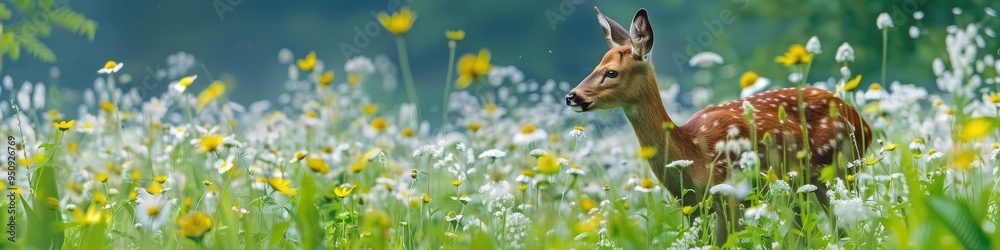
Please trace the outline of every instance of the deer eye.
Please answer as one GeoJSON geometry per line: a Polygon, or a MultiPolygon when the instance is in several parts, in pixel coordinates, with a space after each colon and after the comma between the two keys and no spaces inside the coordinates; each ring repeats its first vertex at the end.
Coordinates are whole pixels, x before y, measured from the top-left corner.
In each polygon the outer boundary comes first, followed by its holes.
{"type": "Polygon", "coordinates": [[[614,70],[608,70],[605,75],[606,77],[611,78],[616,78],[618,76],[618,72],[614,70]]]}

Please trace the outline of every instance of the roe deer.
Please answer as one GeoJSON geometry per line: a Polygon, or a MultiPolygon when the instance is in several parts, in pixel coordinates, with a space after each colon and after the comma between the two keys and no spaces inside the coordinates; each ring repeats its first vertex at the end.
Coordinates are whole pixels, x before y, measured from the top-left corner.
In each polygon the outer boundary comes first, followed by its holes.
{"type": "MultiPolygon", "coordinates": [[[[629,31],[605,16],[595,7],[598,20],[610,48],[593,72],[566,96],[566,104],[577,112],[608,109],[621,107],[632,126],[641,146],[656,148],[656,154],[648,160],[653,172],[671,194],[686,205],[694,206],[705,197],[708,188],[724,182],[732,168],[726,159],[739,159],[742,154],[718,145],[732,139],[744,140],[745,145],[756,145],[762,173],[772,168],[781,173],[800,170],[807,183],[813,183],[818,189],[815,193],[823,206],[827,206],[826,187],[817,179],[823,167],[831,164],[837,152],[843,152],[846,157],[859,157],[871,143],[872,133],[869,124],[849,105],[826,90],[815,88],[792,88],[773,90],[743,98],[724,104],[706,108],[694,114],[687,123],[665,130],[666,124],[673,124],[661,101],[650,53],[653,47],[653,32],[645,9],[640,9],[634,16],[629,31]],[[808,138],[809,159],[808,166],[801,166],[797,157],[799,150],[804,150],[800,111],[804,112],[808,138]],[[693,164],[684,168],[665,168],[668,160],[691,160],[693,164]],[[744,101],[755,107],[754,119],[751,124],[744,116],[744,101]],[[761,137],[768,132],[772,141],[782,143],[768,146],[761,137]],[[784,121],[779,121],[779,108],[788,111],[784,121]],[[682,189],[692,189],[682,197],[682,189]],[[833,117],[830,111],[834,108],[838,110],[833,117]],[[802,99],[801,111],[797,97],[802,99]]],[[[715,239],[717,246],[726,243],[729,231],[738,231],[741,227],[732,216],[739,213],[738,202],[730,202],[726,207],[722,207],[723,202],[714,202],[712,208],[718,216],[715,239]]],[[[838,174],[843,175],[844,169],[839,167],[838,174]]]]}

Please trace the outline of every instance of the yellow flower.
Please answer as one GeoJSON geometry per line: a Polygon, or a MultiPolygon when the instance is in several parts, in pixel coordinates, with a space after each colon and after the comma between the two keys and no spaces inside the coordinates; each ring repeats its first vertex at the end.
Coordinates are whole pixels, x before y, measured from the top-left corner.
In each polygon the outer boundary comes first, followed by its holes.
{"type": "Polygon", "coordinates": [[[69,121],[53,122],[52,125],[57,128],[61,131],[66,131],[68,130],[75,125],[75,120],[71,120],[69,121]]]}
{"type": "Polygon", "coordinates": [[[321,75],[319,79],[319,83],[324,87],[328,87],[333,82],[334,78],[334,72],[332,71],[327,71],[322,75],[321,75]]]}
{"type": "Polygon", "coordinates": [[[322,159],[318,158],[310,158],[306,160],[306,164],[308,168],[314,171],[319,173],[324,174],[328,173],[329,169],[328,165],[322,159]]]}
{"type": "Polygon", "coordinates": [[[113,103],[110,102],[105,100],[102,100],[100,103],[100,107],[104,112],[109,113],[113,112],[116,108],[113,103]]]}
{"type": "Polygon", "coordinates": [[[317,59],[316,58],[316,53],[312,51],[306,56],[306,57],[297,61],[297,65],[301,70],[306,71],[312,71],[315,67],[317,59]]]}
{"type": "Polygon", "coordinates": [[[72,141],[68,143],[67,148],[70,152],[75,152],[78,150],[78,146],[79,146],[77,142],[76,141],[72,141]]]}
{"type": "Polygon", "coordinates": [[[531,123],[527,123],[522,126],[521,131],[522,134],[529,134],[533,133],[536,129],[534,125],[531,123]]]}
{"type": "Polygon", "coordinates": [[[155,195],[161,193],[164,189],[163,185],[157,182],[153,182],[145,189],[147,193],[151,195],[155,195]]]}
{"type": "Polygon", "coordinates": [[[179,233],[185,237],[197,240],[201,239],[207,231],[211,230],[214,223],[212,218],[203,212],[199,211],[186,216],[178,220],[177,224],[179,228],[179,233]]]}
{"type": "Polygon", "coordinates": [[[639,151],[638,152],[639,157],[643,159],[649,159],[653,157],[657,152],[656,153],[656,148],[652,147],[641,147],[639,151]]]}
{"type": "Polygon", "coordinates": [[[813,54],[807,52],[804,46],[798,44],[794,44],[786,51],[784,55],[776,57],[776,61],[786,66],[791,66],[796,64],[809,63],[813,59],[813,54]]]}
{"type": "Polygon", "coordinates": [[[340,198],[344,198],[351,194],[354,188],[352,185],[346,184],[334,188],[334,192],[336,196],[340,198]]]}
{"type": "Polygon", "coordinates": [[[308,151],[303,150],[301,151],[296,152],[292,159],[289,160],[289,163],[294,163],[299,161],[303,159],[308,155],[308,151]]]}
{"type": "Polygon", "coordinates": [[[87,209],[85,214],[81,209],[77,209],[73,211],[73,215],[77,222],[84,224],[94,224],[98,223],[102,221],[103,214],[103,210],[95,206],[97,205],[92,203],[87,209]]]}
{"type": "Polygon", "coordinates": [[[977,118],[974,118],[966,122],[960,131],[959,138],[963,140],[971,140],[980,138],[988,134],[993,129],[998,126],[995,119],[989,119],[985,117],[981,117],[977,118]]]}
{"type": "Polygon", "coordinates": [[[484,105],[484,112],[488,115],[492,115],[497,112],[497,108],[496,104],[492,103],[487,103],[489,104],[484,105]]]}
{"type": "Polygon", "coordinates": [[[582,220],[576,223],[573,228],[573,232],[577,235],[585,233],[592,233],[596,231],[600,226],[602,218],[600,214],[598,214],[586,220],[582,220]]]}
{"type": "Polygon", "coordinates": [[[432,201],[431,197],[427,194],[423,194],[422,199],[423,203],[428,203],[432,201]]]}
{"type": "Polygon", "coordinates": [[[361,110],[365,115],[369,115],[369,116],[374,114],[377,113],[378,109],[379,108],[377,104],[368,104],[362,106],[361,110]]]}
{"type": "Polygon", "coordinates": [[[458,88],[463,89],[469,86],[472,82],[474,80],[481,76],[488,74],[491,68],[490,62],[491,54],[489,50],[484,48],[479,51],[478,55],[468,54],[461,56],[457,65],[457,73],[460,75],[456,82],[458,88]]]}
{"type": "Polygon", "coordinates": [[[106,62],[106,64],[102,67],[104,68],[99,69],[98,72],[100,74],[109,74],[118,72],[123,66],[124,65],[123,63],[119,63],[112,60],[110,60],[106,62]]]}
{"type": "Polygon", "coordinates": [[[465,35],[465,34],[464,30],[446,30],[445,35],[448,40],[455,41],[459,41],[464,39],[465,35]]]}
{"type": "Polygon", "coordinates": [[[370,160],[378,154],[382,152],[381,148],[376,147],[368,151],[362,155],[358,157],[355,163],[349,166],[349,170],[356,173],[364,170],[367,166],[370,160]]]}
{"type": "Polygon", "coordinates": [[[850,182],[854,181],[855,180],[855,176],[853,175],[847,175],[846,178],[847,181],[850,182]]]}
{"type": "Polygon", "coordinates": [[[201,112],[203,108],[220,97],[224,94],[226,90],[226,86],[224,82],[220,81],[215,81],[209,85],[210,86],[197,95],[196,108],[198,112],[201,112]]]}
{"type": "Polygon", "coordinates": [[[152,179],[155,179],[153,180],[161,184],[165,183],[168,179],[168,176],[164,175],[160,175],[162,176],[156,176],[152,179]]]}
{"type": "Polygon", "coordinates": [[[859,74],[850,80],[846,82],[844,86],[843,87],[843,91],[851,91],[855,89],[859,86],[860,83],[863,76],[859,74]]]}
{"type": "Polygon", "coordinates": [[[478,122],[470,122],[467,126],[468,129],[474,133],[478,131],[482,126],[482,124],[478,122]]]}
{"type": "Polygon", "coordinates": [[[891,151],[895,150],[898,146],[898,144],[892,143],[889,144],[884,146],[882,150],[883,152],[886,151],[891,151]]]}
{"type": "Polygon", "coordinates": [[[45,200],[46,205],[53,209],[58,209],[60,201],[54,197],[46,197],[46,202],[45,200]]]}
{"type": "Polygon", "coordinates": [[[759,78],[759,76],[756,72],[752,71],[747,71],[741,76],[740,80],[740,84],[741,88],[746,88],[753,85],[759,78]]]}
{"type": "Polygon", "coordinates": [[[694,210],[692,206],[684,206],[682,209],[682,213],[685,215],[690,215],[693,210],[694,210]]]}
{"type": "Polygon", "coordinates": [[[406,127],[401,130],[401,134],[403,137],[410,138],[414,136],[415,134],[414,130],[413,129],[409,127],[406,127]]]}
{"type": "Polygon", "coordinates": [[[206,135],[202,137],[199,144],[200,146],[197,151],[202,153],[215,151],[224,141],[224,137],[220,135],[214,134],[206,135]]]}
{"type": "Polygon", "coordinates": [[[651,179],[647,177],[641,182],[639,186],[642,188],[647,189],[651,189],[655,187],[656,185],[656,183],[651,179]]]}
{"type": "Polygon", "coordinates": [[[547,154],[538,157],[538,164],[539,172],[543,174],[558,174],[560,170],[560,166],[556,158],[547,154]]]}
{"type": "Polygon", "coordinates": [[[1000,105],[1000,93],[995,93],[991,95],[989,99],[989,102],[995,105],[1000,105]]]}
{"type": "Polygon", "coordinates": [[[596,207],[596,206],[595,202],[588,197],[587,196],[583,196],[580,200],[579,205],[581,209],[584,213],[589,213],[592,209],[596,207]]]}
{"type": "Polygon", "coordinates": [[[191,76],[187,76],[182,78],[178,81],[178,85],[185,87],[186,87],[190,86],[193,82],[193,81],[197,79],[197,75],[193,75],[191,76]]]}
{"type": "Polygon", "coordinates": [[[878,83],[872,83],[869,87],[869,91],[878,91],[882,89],[881,85],[878,83]]]}
{"type": "Polygon", "coordinates": [[[371,128],[379,132],[381,132],[385,130],[388,126],[388,124],[387,120],[381,117],[378,117],[373,120],[371,124],[371,128]]]}
{"type": "Polygon", "coordinates": [[[361,77],[362,77],[359,73],[355,73],[351,72],[353,73],[349,73],[347,79],[348,83],[352,85],[356,85],[361,82],[361,77]]]}
{"type": "Polygon", "coordinates": [[[402,35],[408,32],[411,28],[414,21],[416,17],[415,13],[411,11],[409,7],[403,7],[400,12],[394,13],[390,16],[388,13],[382,12],[378,14],[378,20],[383,27],[390,32],[396,35],[402,35]]]}
{"type": "Polygon", "coordinates": [[[451,183],[452,185],[456,187],[460,186],[463,182],[461,179],[454,179],[451,183]]]}
{"type": "Polygon", "coordinates": [[[108,173],[99,173],[101,174],[97,174],[96,177],[99,182],[106,183],[108,180],[110,176],[110,174],[108,173]]]}
{"type": "Polygon", "coordinates": [[[296,188],[290,188],[290,181],[281,178],[273,177],[267,179],[267,183],[273,188],[277,191],[283,194],[288,195],[295,195],[297,190],[296,188]]]}

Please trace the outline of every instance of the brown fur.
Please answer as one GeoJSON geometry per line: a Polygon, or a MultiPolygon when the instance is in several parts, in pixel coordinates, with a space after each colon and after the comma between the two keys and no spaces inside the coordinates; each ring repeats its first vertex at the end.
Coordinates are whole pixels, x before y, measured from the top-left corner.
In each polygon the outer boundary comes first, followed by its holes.
{"type": "MultiPolygon", "coordinates": [[[[648,44],[643,45],[644,51],[636,52],[629,41],[622,39],[623,28],[609,19],[610,27],[603,27],[606,36],[616,40],[607,40],[610,47],[594,71],[570,92],[570,97],[577,96],[584,106],[583,110],[623,108],[635,132],[640,146],[657,148],[657,153],[648,160],[654,173],[673,196],[679,198],[684,205],[693,206],[702,201],[709,187],[722,183],[741,155],[716,152],[716,144],[727,139],[750,139],[752,127],[756,132],[756,143],[763,172],[775,167],[778,173],[797,171],[820,189],[816,194],[825,207],[828,202],[824,186],[817,181],[822,168],[832,163],[836,152],[842,152],[849,158],[856,158],[866,151],[872,140],[871,128],[855,109],[827,91],[814,88],[792,88],[773,90],[703,109],[692,116],[688,122],[669,131],[663,129],[664,123],[673,123],[663,106],[659,93],[652,61],[642,59],[651,50],[652,34],[644,10],[640,10],[633,21],[632,36],[648,37],[648,44]],[[807,167],[781,164],[797,163],[796,153],[803,147],[798,102],[800,91],[804,105],[811,157],[807,167]],[[693,164],[683,169],[665,168],[668,160],[692,160],[693,164]],[[743,102],[749,102],[756,110],[752,126],[745,120],[743,102]],[[784,106],[786,117],[784,123],[778,120],[779,106],[784,106]],[[616,78],[609,78],[605,75],[610,69],[620,72],[616,78]],[[764,144],[762,140],[766,132],[771,135],[771,145],[764,144]],[[839,112],[834,118],[830,116],[830,105],[836,106],[839,112]],[[739,132],[730,138],[728,134],[732,127],[739,132]],[[693,189],[681,198],[681,189],[693,189]],[[638,19],[644,27],[635,28],[638,19]]],[[[740,228],[730,216],[739,214],[733,201],[728,208],[716,206],[715,211],[729,211],[720,215],[715,244],[725,243],[727,237],[725,227],[740,228]]],[[[598,11],[598,18],[606,18],[598,11]]]]}

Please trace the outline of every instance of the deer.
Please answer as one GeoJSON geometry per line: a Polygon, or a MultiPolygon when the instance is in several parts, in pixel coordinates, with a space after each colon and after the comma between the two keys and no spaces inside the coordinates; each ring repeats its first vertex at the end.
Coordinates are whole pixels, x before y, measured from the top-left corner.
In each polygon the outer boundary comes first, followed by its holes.
{"type": "MultiPolygon", "coordinates": [[[[818,178],[822,168],[832,163],[838,151],[849,157],[860,158],[872,142],[872,129],[854,108],[830,92],[819,88],[800,87],[771,90],[700,110],[682,125],[676,125],[667,112],[660,97],[651,55],[654,37],[646,9],[641,9],[634,15],[629,31],[594,7],[596,14],[609,48],[595,69],[565,96],[565,104],[577,113],[621,108],[632,127],[641,147],[655,147],[656,153],[647,160],[653,174],[673,197],[687,206],[696,206],[705,196],[709,188],[725,181],[733,168],[727,159],[738,159],[740,154],[718,147],[718,143],[734,139],[755,137],[756,151],[762,173],[778,167],[785,171],[800,170],[807,182],[815,185],[817,199],[824,208],[828,206],[827,188],[818,178]],[[693,162],[685,168],[665,167],[668,160],[688,160],[693,162]],[[797,153],[808,148],[810,156],[805,164],[795,164],[797,153]],[[769,134],[772,142],[783,142],[778,145],[767,145],[761,135],[769,134]],[[749,120],[744,114],[748,106],[752,106],[753,120],[749,120]],[[803,140],[803,126],[808,136],[803,140]],[[694,192],[682,192],[683,188],[694,192]]],[[[734,216],[742,213],[736,202],[713,202],[710,210],[717,214],[715,244],[720,245],[727,243],[729,231],[739,231],[741,227],[734,216]]],[[[838,168],[837,174],[843,178],[847,168],[838,168]]]]}

